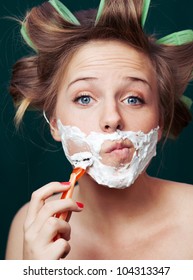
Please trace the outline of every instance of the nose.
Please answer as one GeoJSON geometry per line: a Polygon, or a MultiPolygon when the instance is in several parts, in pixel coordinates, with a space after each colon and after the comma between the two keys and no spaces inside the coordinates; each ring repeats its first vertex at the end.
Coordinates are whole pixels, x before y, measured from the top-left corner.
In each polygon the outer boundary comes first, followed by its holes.
{"type": "Polygon", "coordinates": [[[117,130],[117,129],[122,130],[123,128],[123,121],[118,107],[115,102],[110,103],[110,102],[107,104],[103,103],[103,107],[101,115],[100,123],[100,127],[103,132],[111,133],[117,130]]]}

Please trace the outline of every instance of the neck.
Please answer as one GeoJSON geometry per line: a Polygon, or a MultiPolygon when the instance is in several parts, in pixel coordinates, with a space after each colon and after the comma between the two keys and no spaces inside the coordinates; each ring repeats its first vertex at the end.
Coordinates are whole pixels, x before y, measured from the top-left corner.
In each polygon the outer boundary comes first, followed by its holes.
{"type": "Polygon", "coordinates": [[[85,212],[87,208],[87,211],[94,216],[98,215],[99,220],[106,220],[114,222],[115,219],[124,219],[140,217],[140,218],[156,206],[156,209],[161,198],[159,194],[161,190],[154,185],[156,179],[149,177],[146,173],[142,173],[138,178],[133,185],[124,189],[114,189],[99,185],[91,179],[89,175],[85,175],[80,179],[79,183],[79,187],[77,188],[76,199],[79,200],[85,204],[85,212]]]}

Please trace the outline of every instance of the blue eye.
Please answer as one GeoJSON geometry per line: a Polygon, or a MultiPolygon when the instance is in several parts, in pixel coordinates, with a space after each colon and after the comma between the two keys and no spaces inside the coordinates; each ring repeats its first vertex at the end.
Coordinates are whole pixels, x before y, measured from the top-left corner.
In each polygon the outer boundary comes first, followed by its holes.
{"type": "Polygon", "coordinates": [[[140,98],[136,96],[130,96],[124,100],[125,103],[131,105],[139,105],[144,103],[144,101],[140,98]]]}
{"type": "Polygon", "coordinates": [[[75,101],[78,103],[82,105],[88,105],[91,101],[91,97],[87,95],[82,95],[84,96],[77,97],[75,101]]]}

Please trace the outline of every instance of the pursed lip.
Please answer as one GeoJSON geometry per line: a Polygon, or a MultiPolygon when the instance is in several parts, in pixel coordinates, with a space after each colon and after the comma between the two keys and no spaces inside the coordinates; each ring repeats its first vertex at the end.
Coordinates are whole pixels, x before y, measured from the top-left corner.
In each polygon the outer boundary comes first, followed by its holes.
{"type": "Polygon", "coordinates": [[[128,149],[132,147],[130,143],[130,145],[122,141],[123,142],[117,142],[113,144],[109,147],[107,148],[105,152],[108,153],[110,153],[117,150],[121,150],[126,148],[128,149]]]}
{"type": "Polygon", "coordinates": [[[103,148],[100,154],[101,158],[101,162],[109,166],[118,167],[121,165],[119,164],[126,164],[131,162],[134,152],[134,147],[132,142],[128,139],[122,139],[120,140],[112,141],[108,141],[103,148]]]}

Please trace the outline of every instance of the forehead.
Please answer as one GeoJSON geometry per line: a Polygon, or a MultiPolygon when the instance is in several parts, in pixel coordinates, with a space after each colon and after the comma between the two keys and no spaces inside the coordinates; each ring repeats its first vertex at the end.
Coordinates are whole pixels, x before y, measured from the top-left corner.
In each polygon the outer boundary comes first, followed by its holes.
{"type": "Polygon", "coordinates": [[[67,67],[65,75],[66,78],[72,75],[77,76],[81,73],[82,75],[87,74],[100,75],[103,77],[105,71],[109,72],[109,71],[113,70],[122,72],[125,76],[125,71],[129,77],[129,75],[133,76],[134,75],[140,76],[146,78],[150,83],[154,83],[156,77],[155,70],[151,61],[148,56],[130,46],[125,43],[117,41],[92,41],[87,43],[83,46],[79,48],[73,56],[67,67]]]}

